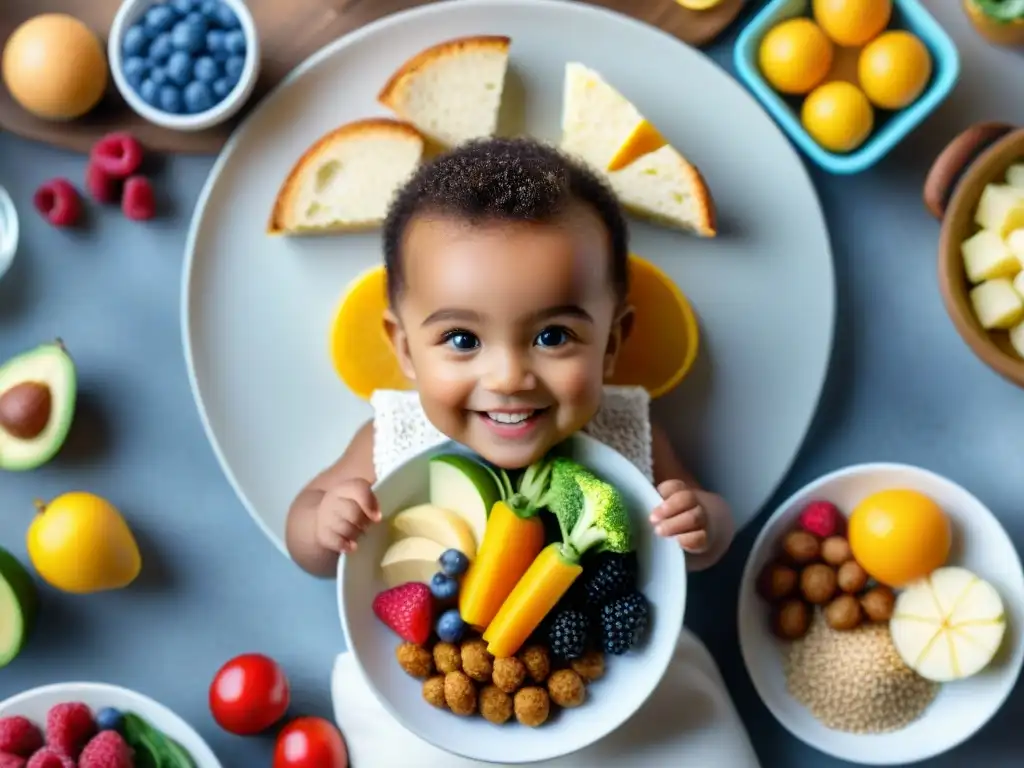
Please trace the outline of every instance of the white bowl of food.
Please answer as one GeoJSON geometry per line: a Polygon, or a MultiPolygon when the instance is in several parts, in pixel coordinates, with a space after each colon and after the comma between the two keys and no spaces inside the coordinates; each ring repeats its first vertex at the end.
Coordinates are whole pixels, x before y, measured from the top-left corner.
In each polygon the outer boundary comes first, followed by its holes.
{"type": "Polygon", "coordinates": [[[567,442],[552,466],[549,498],[540,500],[534,490],[545,486],[544,474],[529,472],[518,490],[543,503],[543,509],[525,520],[497,500],[511,496],[502,477],[452,442],[416,455],[377,483],[375,490],[385,519],[360,540],[358,550],[339,562],[338,597],[344,636],[371,690],[400,724],[426,741],[453,754],[486,762],[522,764],[552,759],[586,748],[626,722],[656,688],[667,668],[682,627],[686,593],[685,563],[678,544],[654,535],[647,516],[661,498],[639,470],[618,452],[582,434],[567,442]]]}
{"type": "Polygon", "coordinates": [[[193,728],[172,711],[146,696],[119,686],[85,682],[69,682],[43,686],[17,694],[0,703],[0,734],[4,740],[0,750],[27,759],[43,749],[70,755],[82,766],[121,764],[114,762],[103,762],[103,754],[116,756],[125,749],[134,751],[136,765],[159,765],[165,768],[221,768],[221,764],[209,747],[193,728]]]}
{"type": "Polygon", "coordinates": [[[19,221],[16,208],[9,194],[4,188],[0,186],[0,279],[2,279],[13,263],[19,242],[19,221]]]}
{"type": "Polygon", "coordinates": [[[243,0],[124,0],[115,16],[108,39],[108,61],[113,79],[119,92],[133,111],[156,125],[181,131],[199,131],[221,123],[237,113],[249,98],[257,82],[260,66],[259,38],[251,12],[243,0]]]}
{"type": "Polygon", "coordinates": [[[1017,680],[1024,657],[1021,632],[1024,615],[1024,573],[1012,541],[991,511],[961,486],[928,470],[898,464],[864,464],[841,469],[812,482],[785,501],[764,525],[753,547],[742,578],[738,612],[739,640],[744,661],[758,694],[778,721],[796,737],[825,753],[862,765],[901,765],[936,757],[970,738],[1001,709],[1017,680]]]}

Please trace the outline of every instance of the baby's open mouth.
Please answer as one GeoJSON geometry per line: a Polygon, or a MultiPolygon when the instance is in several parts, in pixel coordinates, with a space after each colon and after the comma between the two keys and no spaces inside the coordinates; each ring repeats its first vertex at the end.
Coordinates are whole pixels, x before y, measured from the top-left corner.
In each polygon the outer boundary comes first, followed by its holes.
{"type": "Polygon", "coordinates": [[[526,409],[519,411],[489,411],[479,412],[481,416],[489,419],[494,422],[501,424],[514,425],[521,424],[542,414],[548,410],[547,408],[541,408],[537,409],[526,409]]]}

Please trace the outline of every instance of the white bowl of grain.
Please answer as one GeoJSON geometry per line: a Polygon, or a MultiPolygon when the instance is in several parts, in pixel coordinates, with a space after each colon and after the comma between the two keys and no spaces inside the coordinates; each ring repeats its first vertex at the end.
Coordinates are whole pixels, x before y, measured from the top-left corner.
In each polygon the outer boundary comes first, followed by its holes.
{"type": "Polygon", "coordinates": [[[926,470],[900,464],[864,464],[841,469],[812,482],[787,499],[765,523],[748,557],[741,584],[738,611],[739,640],[744,661],[757,693],[777,720],[798,739],[831,756],[863,765],[903,765],[932,758],[968,740],[997,713],[1012,691],[1024,661],[1024,570],[1010,538],[990,510],[960,485],[926,470]],[[861,499],[876,492],[896,488],[915,490],[932,498],[947,514],[953,527],[953,544],[948,564],[966,567],[991,583],[1004,599],[1007,627],[1001,650],[990,666],[974,677],[936,687],[907,670],[891,646],[887,624],[870,625],[854,632],[835,632],[816,622],[803,640],[792,643],[780,640],[771,632],[768,606],[756,592],[758,575],[776,554],[781,538],[795,526],[801,510],[812,500],[830,501],[847,515],[861,499]],[[814,708],[819,717],[797,699],[794,693],[814,708]],[[836,664],[822,664],[822,658],[837,658],[836,664]]]}

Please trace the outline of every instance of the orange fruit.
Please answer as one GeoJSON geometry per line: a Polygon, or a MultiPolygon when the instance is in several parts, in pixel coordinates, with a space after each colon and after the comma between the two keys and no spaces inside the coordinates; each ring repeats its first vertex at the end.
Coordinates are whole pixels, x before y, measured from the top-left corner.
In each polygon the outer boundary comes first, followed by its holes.
{"type": "Polygon", "coordinates": [[[807,96],[801,110],[801,122],[813,139],[824,148],[833,152],[849,152],[860,146],[870,134],[874,125],[874,112],[865,94],[853,84],[843,81],[833,81],[818,87],[807,96]]]}
{"type": "Polygon", "coordinates": [[[906,107],[919,97],[929,82],[932,72],[932,60],[929,50],[919,38],[907,31],[891,31],[882,34],[865,46],[861,52],[858,63],[858,76],[861,87],[871,102],[884,109],[894,110],[906,107]]]}
{"type": "Polygon", "coordinates": [[[364,272],[350,283],[336,311],[330,331],[330,351],[335,371],[352,392],[367,400],[376,389],[410,389],[410,384],[401,371],[383,326],[383,316],[388,304],[386,292],[386,271],[382,265],[364,272]]]}
{"type": "Polygon", "coordinates": [[[764,37],[759,48],[759,66],[762,74],[774,89],[784,94],[805,94],[823,81],[831,68],[833,57],[833,46],[822,30],[811,19],[799,17],[782,22],[771,29],[764,37]]]}
{"type": "MultiPolygon", "coordinates": [[[[669,277],[651,262],[635,255],[630,255],[630,290],[628,300],[635,309],[633,327],[620,352],[615,372],[606,383],[623,386],[642,386],[655,399],[677,386],[691,369],[699,350],[699,328],[696,317],[687,299],[669,277]]],[[[376,389],[410,389],[411,385],[400,369],[383,325],[383,315],[387,307],[386,270],[381,266],[369,270],[356,278],[346,289],[333,318],[330,330],[330,352],[334,369],[345,385],[357,396],[367,400],[376,389]]]]}
{"type": "Polygon", "coordinates": [[[828,36],[838,45],[846,47],[856,47],[864,45],[881,33],[889,24],[892,14],[892,0],[814,0],[812,8],[814,18],[828,36]]]}
{"type": "Polygon", "coordinates": [[[699,327],[694,313],[686,298],[669,276],[651,262],[632,253],[629,264],[630,289],[628,299],[635,311],[632,328],[621,349],[613,375],[605,382],[612,385],[640,386],[646,389],[653,399],[663,395],[678,385],[690,370],[697,356],[699,345],[699,327]]]}
{"type": "Polygon", "coordinates": [[[894,489],[875,493],[862,500],[853,511],[848,522],[848,539],[854,558],[868,574],[879,582],[895,588],[899,588],[924,577],[945,564],[950,552],[952,535],[950,522],[946,514],[931,498],[917,491],[902,489],[894,489]]]}

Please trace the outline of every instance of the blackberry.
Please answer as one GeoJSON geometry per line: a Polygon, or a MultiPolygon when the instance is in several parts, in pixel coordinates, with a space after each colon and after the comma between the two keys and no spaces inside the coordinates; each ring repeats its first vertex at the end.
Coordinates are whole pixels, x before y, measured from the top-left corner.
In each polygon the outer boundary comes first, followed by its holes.
{"type": "Polygon", "coordinates": [[[589,631],[589,623],[585,614],[579,610],[569,608],[561,611],[553,617],[548,627],[548,646],[553,657],[559,660],[567,661],[581,657],[585,650],[587,644],[589,631]]]}
{"type": "Polygon", "coordinates": [[[636,552],[624,553],[603,552],[595,556],[584,572],[582,581],[587,603],[592,609],[599,610],[616,598],[624,596],[636,589],[638,566],[636,552]]]}
{"type": "Polygon", "coordinates": [[[604,652],[613,655],[621,655],[637,644],[645,632],[649,622],[649,605],[646,599],[640,592],[635,591],[617,598],[603,607],[600,614],[601,641],[604,652]]]}

